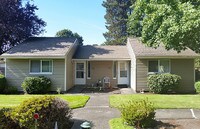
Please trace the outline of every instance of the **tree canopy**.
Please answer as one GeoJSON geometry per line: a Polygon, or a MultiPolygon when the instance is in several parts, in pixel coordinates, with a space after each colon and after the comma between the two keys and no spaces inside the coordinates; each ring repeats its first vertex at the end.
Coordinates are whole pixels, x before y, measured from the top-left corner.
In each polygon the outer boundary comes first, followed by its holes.
{"type": "Polygon", "coordinates": [[[35,12],[38,8],[33,4],[31,4],[28,0],[24,1],[22,0],[0,0],[0,54],[1,54],[12,47],[20,43],[24,40],[31,36],[33,36],[38,35],[44,31],[43,27],[47,26],[46,25],[46,23],[40,18],[35,14],[35,12]],[[22,2],[22,1],[23,1],[23,5],[22,2]]]}
{"type": "Polygon", "coordinates": [[[70,30],[68,29],[65,29],[58,31],[55,36],[58,37],[63,37],[72,38],[76,38],[78,40],[79,44],[79,45],[83,45],[83,40],[82,35],[81,37],[78,33],[74,33],[70,30]]]}
{"type": "Polygon", "coordinates": [[[127,34],[127,26],[126,26],[128,18],[128,14],[130,14],[131,10],[130,11],[131,0],[104,0],[102,6],[106,8],[106,14],[104,17],[106,20],[106,27],[108,30],[108,32],[106,32],[103,34],[106,40],[105,45],[122,45],[126,44],[127,34]]]}
{"type": "Polygon", "coordinates": [[[163,43],[166,49],[173,49],[179,52],[187,48],[187,47],[197,52],[200,52],[200,0],[137,0],[132,7],[133,11],[128,20],[128,31],[129,35],[136,37],[141,37],[142,42],[149,46],[153,47],[157,47],[161,43],[163,43]]]}

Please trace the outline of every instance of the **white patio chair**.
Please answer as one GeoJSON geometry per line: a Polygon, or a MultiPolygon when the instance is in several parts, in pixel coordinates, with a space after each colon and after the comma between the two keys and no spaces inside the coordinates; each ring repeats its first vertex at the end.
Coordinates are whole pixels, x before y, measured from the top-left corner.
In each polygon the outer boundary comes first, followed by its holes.
{"type": "Polygon", "coordinates": [[[108,77],[104,77],[103,80],[103,88],[105,88],[106,84],[110,89],[110,78],[108,77]]]}

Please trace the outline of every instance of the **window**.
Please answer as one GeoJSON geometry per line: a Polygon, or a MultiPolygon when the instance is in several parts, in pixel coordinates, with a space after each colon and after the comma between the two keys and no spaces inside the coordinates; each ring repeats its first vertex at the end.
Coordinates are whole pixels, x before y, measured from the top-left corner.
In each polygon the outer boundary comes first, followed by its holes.
{"type": "Polygon", "coordinates": [[[149,61],[148,72],[161,73],[166,73],[170,72],[170,65],[169,60],[151,60],[153,61],[149,61]]]}
{"type": "Polygon", "coordinates": [[[40,71],[40,60],[31,60],[31,67],[30,72],[33,73],[39,73],[40,71]]]}
{"type": "Polygon", "coordinates": [[[158,72],[158,61],[149,61],[149,72],[158,72]]]}
{"type": "Polygon", "coordinates": [[[52,72],[52,61],[41,61],[42,63],[42,72],[52,72]]]}
{"type": "Polygon", "coordinates": [[[116,78],[117,74],[117,61],[114,61],[113,64],[113,78],[116,78]]]}
{"type": "Polygon", "coordinates": [[[89,60],[87,63],[87,78],[90,79],[91,77],[91,65],[89,60]]]}
{"type": "Polygon", "coordinates": [[[47,74],[52,73],[52,60],[31,60],[30,63],[30,73],[43,74],[47,74]]]}
{"type": "Polygon", "coordinates": [[[120,77],[127,77],[127,69],[126,62],[120,62],[120,77]]]}
{"type": "Polygon", "coordinates": [[[84,63],[76,63],[76,78],[84,78],[84,63]]]}

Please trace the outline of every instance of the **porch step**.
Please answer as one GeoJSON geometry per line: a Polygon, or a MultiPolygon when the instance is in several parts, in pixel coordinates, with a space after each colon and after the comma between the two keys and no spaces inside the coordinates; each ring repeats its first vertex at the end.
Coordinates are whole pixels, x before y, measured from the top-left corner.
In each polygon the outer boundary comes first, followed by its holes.
{"type": "Polygon", "coordinates": [[[128,88],[128,85],[124,84],[122,85],[117,85],[118,88],[128,88]]]}
{"type": "Polygon", "coordinates": [[[70,93],[81,93],[85,87],[84,85],[76,85],[74,86],[66,92],[70,93]]]}

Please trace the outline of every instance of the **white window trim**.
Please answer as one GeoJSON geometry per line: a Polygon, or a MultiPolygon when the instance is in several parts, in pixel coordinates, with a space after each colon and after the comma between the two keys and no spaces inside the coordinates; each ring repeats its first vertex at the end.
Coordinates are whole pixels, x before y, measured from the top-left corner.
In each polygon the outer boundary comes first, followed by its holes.
{"type": "Polygon", "coordinates": [[[87,61],[87,79],[91,79],[91,62],[89,61],[87,61]],[[90,77],[88,77],[88,69],[89,71],[88,66],[88,62],[90,62],[90,77]]]}
{"type": "Polygon", "coordinates": [[[113,76],[112,74],[113,78],[113,79],[117,79],[117,61],[114,61],[113,62],[112,72],[113,76]],[[114,63],[116,62],[116,69],[115,67],[116,74],[114,78],[114,63]]]}
{"type": "MultiPolygon", "coordinates": [[[[31,72],[31,62],[32,60],[29,60],[29,74],[34,75],[35,74],[36,75],[42,74],[42,75],[50,75],[53,74],[53,60],[47,60],[46,58],[45,60],[39,60],[40,61],[40,72],[31,72]],[[51,61],[52,62],[52,70],[51,70],[52,72],[42,72],[42,61],[51,61]]],[[[35,59],[36,61],[37,59],[35,59]]],[[[34,59],[33,59],[34,60],[34,59]]]]}
{"type": "Polygon", "coordinates": [[[156,59],[154,60],[148,60],[148,74],[153,73],[171,73],[171,60],[169,59],[156,59]],[[162,60],[168,60],[169,62],[169,72],[159,72],[160,61],[162,60]],[[149,61],[158,61],[158,72],[149,72],[149,61]]]}

